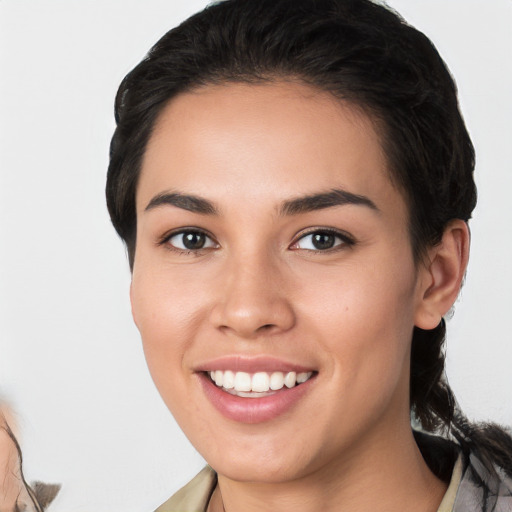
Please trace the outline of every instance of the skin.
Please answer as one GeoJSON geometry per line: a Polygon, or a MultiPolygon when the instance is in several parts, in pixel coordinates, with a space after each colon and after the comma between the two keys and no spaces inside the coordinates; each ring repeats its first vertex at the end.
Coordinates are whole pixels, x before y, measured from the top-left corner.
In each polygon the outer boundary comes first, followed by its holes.
{"type": "Polygon", "coordinates": [[[133,315],[141,334],[148,366],[159,392],[191,442],[218,473],[219,483],[210,504],[210,510],[336,511],[399,510],[435,512],[447,487],[428,470],[412,437],[409,415],[410,342],[414,325],[428,329],[436,326],[455,300],[467,261],[468,233],[463,221],[453,221],[438,247],[428,249],[424,265],[413,261],[405,199],[392,184],[378,134],[371,120],[358,109],[302,84],[285,82],[262,85],[233,84],[210,86],[175,97],[162,112],[146,150],[137,192],[137,240],[131,292],[133,315]],[[263,423],[245,424],[223,417],[206,398],[195,369],[205,361],[230,354],[249,356],[268,355],[313,368],[318,372],[308,392],[286,413],[263,423]],[[348,204],[290,215],[280,213],[283,202],[338,188],[369,199],[375,206],[348,204]],[[160,194],[177,192],[201,197],[214,204],[218,214],[200,214],[167,204],[147,209],[147,205],[160,194]],[[207,232],[211,240],[204,249],[189,252],[179,249],[180,235],[167,240],[165,236],[190,226],[207,232]],[[348,234],[353,244],[337,237],[334,249],[320,251],[311,246],[310,228],[327,228],[348,234]]]}

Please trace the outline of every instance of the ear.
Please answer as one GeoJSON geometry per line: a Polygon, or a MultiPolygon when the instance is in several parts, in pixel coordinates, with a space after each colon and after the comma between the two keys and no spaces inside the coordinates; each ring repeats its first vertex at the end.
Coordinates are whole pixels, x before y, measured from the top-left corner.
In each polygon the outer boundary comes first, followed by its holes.
{"type": "Polygon", "coordinates": [[[419,286],[418,295],[418,301],[415,313],[415,325],[420,328],[426,330],[434,329],[440,322],[442,318],[450,309],[458,296],[465,273],[469,255],[470,235],[466,221],[455,219],[446,226],[441,242],[428,250],[427,259],[422,265],[418,281],[419,286]]]}

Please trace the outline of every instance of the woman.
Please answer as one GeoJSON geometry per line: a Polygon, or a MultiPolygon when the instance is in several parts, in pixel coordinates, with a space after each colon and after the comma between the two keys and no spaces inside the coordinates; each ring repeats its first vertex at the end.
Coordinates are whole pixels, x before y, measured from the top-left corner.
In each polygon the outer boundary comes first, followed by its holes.
{"type": "Polygon", "coordinates": [[[113,224],[127,246],[133,274],[131,296],[134,320],[140,330],[150,371],[162,397],[184,431],[210,466],[159,510],[243,511],[260,510],[396,510],[427,511],[512,510],[512,439],[495,425],[482,428],[469,424],[455,406],[453,395],[443,377],[444,320],[459,292],[469,253],[468,221],[476,201],[473,148],[458,110],[455,86],[445,66],[428,39],[385,8],[365,0],[281,1],[230,0],[213,5],[165,35],[121,84],[116,101],[117,128],[112,141],[106,197],[113,224]]]}

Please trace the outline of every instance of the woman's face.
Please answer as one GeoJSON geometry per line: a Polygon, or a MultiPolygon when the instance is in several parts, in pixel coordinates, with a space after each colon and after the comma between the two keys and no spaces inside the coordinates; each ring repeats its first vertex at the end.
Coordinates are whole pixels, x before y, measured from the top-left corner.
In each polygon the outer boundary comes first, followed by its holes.
{"type": "Polygon", "coordinates": [[[421,304],[423,271],[415,267],[408,232],[408,215],[403,197],[390,181],[386,160],[372,122],[358,110],[308,86],[285,82],[268,85],[231,84],[207,87],[175,97],[163,111],[147,147],[137,192],[137,241],[131,295],[134,318],[141,334],[149,369],[163,399],[194,446],[219,473],[238,480],[263,481],[290,480],[374,452],[400,429],[409,428],[409,359],[412,330],[421,304]]]}

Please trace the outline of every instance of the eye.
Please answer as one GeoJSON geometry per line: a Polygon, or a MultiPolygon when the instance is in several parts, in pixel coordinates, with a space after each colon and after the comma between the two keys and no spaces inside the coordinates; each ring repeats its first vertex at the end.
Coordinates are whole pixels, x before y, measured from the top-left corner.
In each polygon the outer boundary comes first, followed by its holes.
{"type": "Polygon", "coordinates": [[[210,237],[203,232],[198,230],[184,230],[182,231],[173,233],[165,238],[162,242],[167,244],[178,250],[187,252],[194,251],[198,251],[204,249],[214,248],[218,246],[210,237]]]}
{"type": "Polygon", "coordinates": [[[354,240],[346,234],[335,231],[323,229],[318,229],[302,236],[293,244],[291,248],[312,251],[328,251],[346,245],[354,245],[354,240]]]}

